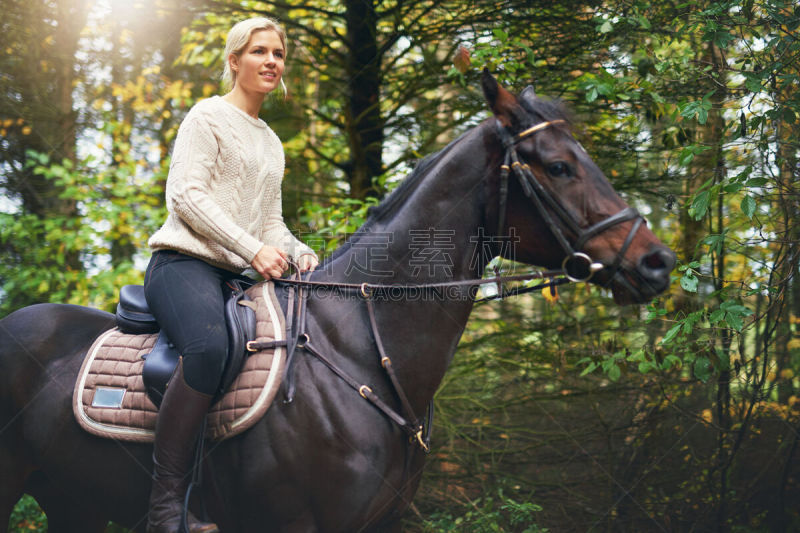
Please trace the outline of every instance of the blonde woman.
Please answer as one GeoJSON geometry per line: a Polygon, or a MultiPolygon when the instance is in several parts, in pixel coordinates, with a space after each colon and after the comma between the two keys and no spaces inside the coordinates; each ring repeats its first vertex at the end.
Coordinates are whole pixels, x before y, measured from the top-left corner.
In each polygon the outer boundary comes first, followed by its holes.
{"type": "MultiPolygon", "coordinates": [[[[270,18],[254,18],[239,22],[230,31],[226,41],[224,78],[231,91],[199,102],[190,110],[181,125],[175,143],[166,187],[167,221],[148,241],[153,253],[145,278],[145,293],[150,308],[182,357],[167,389],[158,414],[153,458],[154,468],[147,531],[154,533],[178,532],[196,442],[204,418],[222,377],[228,342],[224,318],[222,284],[251,266],[266,279],[281,277],[292,260],[303,270],[313,270],[318,264],[317,255],[289,232],[282,218],[281,183],[284,172],[284,155],[280,139],[258,115],[266,95],[283,85],[282,77],[287,50],[285,31],[270,18]]],[[[209,533],[219,530],[215,524],[203,523],[189,516],[189,531],[209,533]]]]}

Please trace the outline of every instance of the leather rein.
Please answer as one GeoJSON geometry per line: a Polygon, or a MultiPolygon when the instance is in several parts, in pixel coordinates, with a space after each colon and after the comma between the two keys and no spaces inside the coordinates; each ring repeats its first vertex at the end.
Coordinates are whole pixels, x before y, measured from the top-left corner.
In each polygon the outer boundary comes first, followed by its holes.
{"type": "MultiPolygon", "coordinates": [[[[387,284],[310,281],[310,271],[305,279],[294,264],[295,274],[289,278],[277,278],[274,282],[288,285],[289,297],[287,305],[287,361],[285,402],[292,402],[295,391],[292,360],[297,349],[302,349],[314,356],[398,426],[407,435],[409,442],[429,453],[433,413],[433,400],[429,403],[426,415],[422,418],[416,415],[394,371],[391,359],[387,354],[379,332],[374,306],[374,296],[383,291],[399,292],[432,291],[454,287],[466,287],[472,290],[481,285],[496,284],[499,288],[498,294],[474,301],[478,303],[571,282],[587,282],[597,271],[607,268],[611,271],[610,280],[616,279],[625,284],[629,284],[623,277],[618,275],[623,257],[644,219],[636,210],[629,207],[587,228],[582,228],[577,219],[550,194],[536,178],[528,164],[520,163],[516,145],[528,137],[550,126],[566,122],[563,119],[539,123],[515,135],[510,134],[498,120],[497,129],[506,153],[501,168],[498,232],[504,229],[508,192],[508,176],[513,169],[526,195],[534,204],[566,254],[561,269],[526,274],[419,284],[387,284]],[[311,289],[355,292],[365,301],[372,335],[379,361],[400,404],[400,411],[396,410],[375,394],[370,386],[354,378],[316,348],[306,326],[307,304],[311,289]],[[618,224],[632,219],[636,219],[610,268],[594,261],[584,252],[580,251],[589,240],[618,224]],[[534,279],[550,279],[533,286],[504,290],[502,284],[508,282],[530,281],[534,279]],[[564,227],[577,238],[571,246],[564,233],[564,227]]],[[[246,348],[251,352],[275,347],[275,342],[265,343],[250,341],[246,348]]]]}

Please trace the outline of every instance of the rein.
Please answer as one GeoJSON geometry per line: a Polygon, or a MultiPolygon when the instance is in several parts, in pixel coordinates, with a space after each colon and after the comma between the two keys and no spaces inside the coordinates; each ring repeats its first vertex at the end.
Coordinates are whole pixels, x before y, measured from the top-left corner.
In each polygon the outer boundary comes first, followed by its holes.
{"type": "Polygon", "coordinates": [[[501,287],[505,283],[549,278],[553,281],[519,289],[510,289],[498,295],[475,300],[478,303],[541,289],[566,283],[570,281],[586,281],[582,279],[574,279],[568,276],[564,270],[548,270],[548,271],[506,276],[496,276],[489,278],[474,278],[463,280],[414,284],[349,283],[345,282],[336,282],[314,281],[297,277],[272,279],[275,283],[291,285],[299,287],[333,290],[355,291],[365,299],[377,292],[388,292],[393,293],[423,291],[433,291],[440,289],[455,287],[475,287],[487,284],[495,284],[501,287]],[[558,278],[558,276],[566,276],[566,278],[558,278]]]}

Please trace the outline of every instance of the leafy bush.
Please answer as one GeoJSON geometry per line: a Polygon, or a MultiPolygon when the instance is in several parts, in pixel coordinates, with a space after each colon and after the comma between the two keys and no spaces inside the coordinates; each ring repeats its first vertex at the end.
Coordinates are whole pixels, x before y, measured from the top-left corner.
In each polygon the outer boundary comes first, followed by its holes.
{"type": "Polygon", "coordinates": [[[549,529],[541,528],[535,524],[535,514],[543,509],[540,505],[530,502],[519,502],[504,496],[502,489],[499,489],[496,497],[488,496],[464,505],[466,509],[460,516],[454,516],[448,512],[436,513],[429,519],[423,522],[422,529],[425,533],[440,533],[456,531],[468,531],[472,533],[514,532],[519,533],[546,533],[549,529]]]}

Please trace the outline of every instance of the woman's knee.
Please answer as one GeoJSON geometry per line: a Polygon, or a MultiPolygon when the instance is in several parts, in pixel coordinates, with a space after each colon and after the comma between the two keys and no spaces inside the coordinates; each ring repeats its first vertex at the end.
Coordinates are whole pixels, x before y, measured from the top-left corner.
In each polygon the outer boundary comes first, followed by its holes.
{"type": "Polygon", "coordinates": [[[184,361],[184,374],[186,381],[192,388],[207,394],[213,394],[219,385],[224,369],[227,357],[228,345],[228,334],[224,324],[210,326],[208,334],[204,339],[188,343],[182,354],[184,361]]]}

